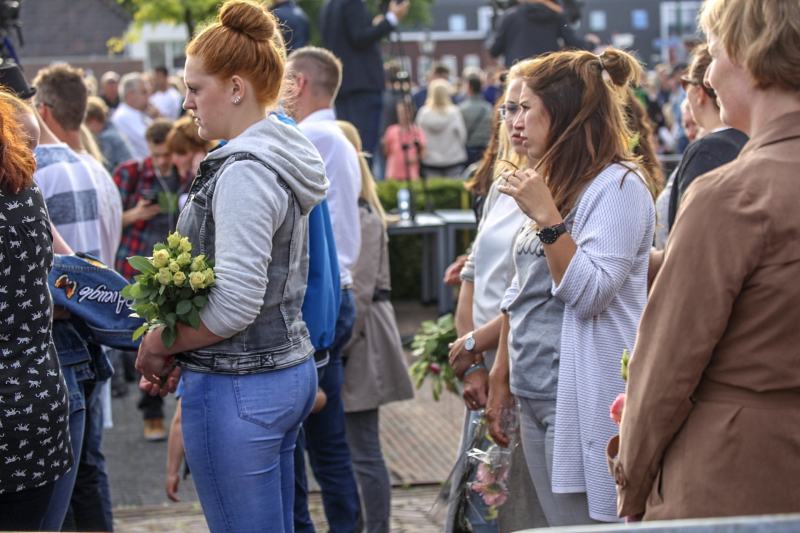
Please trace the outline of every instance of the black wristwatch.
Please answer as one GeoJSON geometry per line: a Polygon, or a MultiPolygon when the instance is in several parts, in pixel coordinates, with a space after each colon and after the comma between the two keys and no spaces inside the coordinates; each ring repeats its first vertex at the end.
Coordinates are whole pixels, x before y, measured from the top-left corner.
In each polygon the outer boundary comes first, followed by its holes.
{"type": "Polygon", "coordinates": [[[537,236],[543,244],[553,244],[562,234],[567,233],[567,229],[565,224],[563,222],[555,226],[545,227],[537,232],[537,236]]]}

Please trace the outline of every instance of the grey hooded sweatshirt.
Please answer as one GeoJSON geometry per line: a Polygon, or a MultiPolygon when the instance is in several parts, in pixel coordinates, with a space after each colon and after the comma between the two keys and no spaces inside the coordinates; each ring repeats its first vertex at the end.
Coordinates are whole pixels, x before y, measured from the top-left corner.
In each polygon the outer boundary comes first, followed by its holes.
{"type": "Polygon", "coordinates": [[[188,201],[178,221],[178,231],[187,236],[195,246],[192,255],[202,253],[215,261],[216,286],[210,291],[208,305],[201,310],[200,317],[211,332],[226,339],[219,343],[178,357],[181,366],[198,371],[244,374],[286,367],[304,361],[313,351],[300,310],[305,292],[308,268],[308,213],[325,198],[329,184],[322,161],[313,145],[295,128],[270,117],[255,124],[224,146],[209,153],[192,187],[188,201]]]}

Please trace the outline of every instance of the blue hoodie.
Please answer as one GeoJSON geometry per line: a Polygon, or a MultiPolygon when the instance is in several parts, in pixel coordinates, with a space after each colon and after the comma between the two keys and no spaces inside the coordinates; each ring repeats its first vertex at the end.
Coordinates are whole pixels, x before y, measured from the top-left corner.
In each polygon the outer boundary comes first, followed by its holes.
{"type": "MultiPolygon", "coordinates": [[[[309,331],[312,344],[316,350],[325,350],[333,343],[341,298],[341,291],[337,252],[328,208],[327,199],[313,208],[308,217],[309,235],[309,269],[306,293],[302,306],[303,318],[309,331]]],[[[287,124],[297,127],[296,123],[283,113],[275,113],[279,120],[287,124]]]]}

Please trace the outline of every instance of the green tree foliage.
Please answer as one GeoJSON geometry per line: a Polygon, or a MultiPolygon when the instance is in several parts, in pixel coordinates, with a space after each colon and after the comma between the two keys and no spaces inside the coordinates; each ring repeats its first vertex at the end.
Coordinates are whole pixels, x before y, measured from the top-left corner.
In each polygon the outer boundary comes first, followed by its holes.
{"type": "Polygon", "coordinates": [[[184,24],[191,36],[199,24],[214,16],[223,2],[219,0],[117,0],[128,13],[132,15],[137,24],[165,22],[175,24],[184,24]]]}
{"type": "MultiPolygon", "coordinates": [[[[138,24],[163,22],[186,25],[189,35],[193,34],[198,25],[214,16],[223,2],[222,0],[117,0],[122,7],[131,15],[138,24]]],[[[434,0],[412,0],[407,18],[403,22],[403,26],[408,27],[427,24],[431,23],[430,6],[434,0]]],[[[317,45],[322,44],[318,26],[319,13],[325,0],[297,0],[298,5],[307,13],[311,22],[311,43],[317,45]]],[[[371,12],[376,15],[380,8],[380,0],[366,0],[371,12]]]]}

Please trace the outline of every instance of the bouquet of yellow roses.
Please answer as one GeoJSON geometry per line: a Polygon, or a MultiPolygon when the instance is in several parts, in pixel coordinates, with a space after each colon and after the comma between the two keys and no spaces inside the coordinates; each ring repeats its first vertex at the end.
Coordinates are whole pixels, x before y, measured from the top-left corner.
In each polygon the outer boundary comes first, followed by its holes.
{"type": "Polygon", "coordinates": [[[187,238],[176,232],[168,236],[167,244],[155,244],[152,257],[135,256],[128,258],[128,263],[142,274],[135,276],[135,283],[126,286],[121,293],[124,298],[134,301],[130,306],[135,315],[146,320],[145,324],[134,332],[133,339],[137,339],[146,332],[160,327],[163,328],[161,338],[165,347],[170,348],[177,337],[176,323],[183,323],[199,330],[199,310],[208,303],[207,295],[215,282],[213,261],[206,261],[204,254],[192,257],[190,253],[193,247],[187,238]]]}

